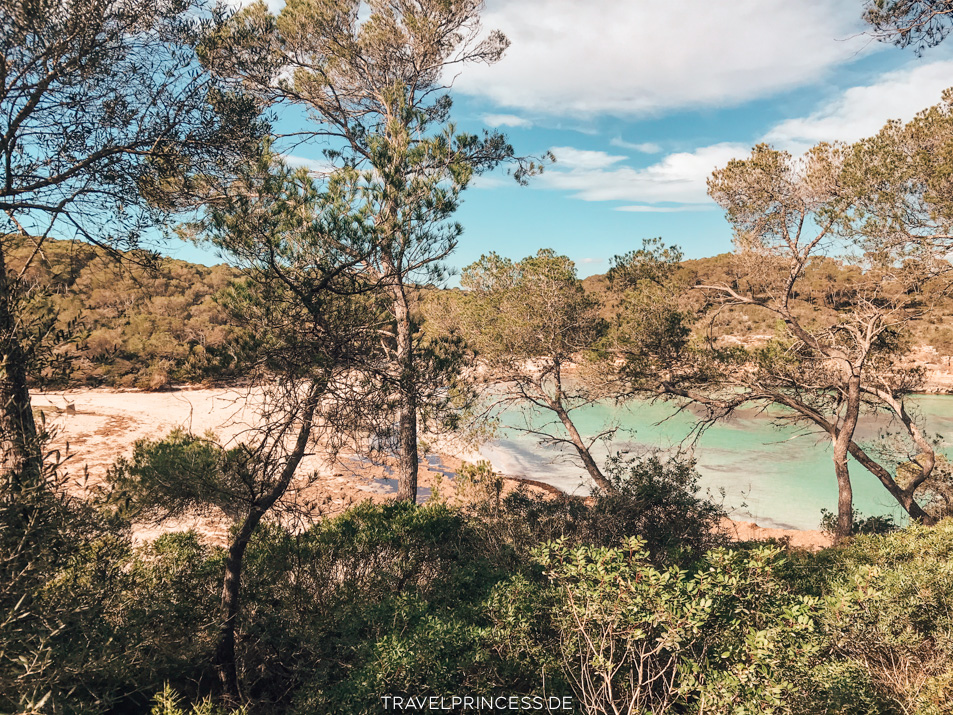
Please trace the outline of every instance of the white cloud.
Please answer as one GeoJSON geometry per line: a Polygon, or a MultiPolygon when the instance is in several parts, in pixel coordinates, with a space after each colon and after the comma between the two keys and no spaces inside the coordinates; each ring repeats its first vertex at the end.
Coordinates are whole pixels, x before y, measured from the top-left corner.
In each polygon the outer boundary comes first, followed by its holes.
{"type": "Polygon", "coordinates": [[[716,207],[712,204],[682,204],[674,206],[634,205],[629,205],[616,207],[616,211],[647,213],[675,213],[684,212],[707,211],[712,210],[716,207]]]}
{"type": "Polygon", "coordinates": [[[331,163],[325,160],[318,160],[291,154],[282,154],[281,159],[287,165],[294,168],[299,168],[303,167],[313,173],[327,175],[333,173],[337,168],[331,163]]]}
{"type": "Polygon", "coordinates": [[[861,27],[859,3],[824,0],[736,0],[732,2],[682,0],[676,13],[670,3],[615,0],[584,2],[577,0],[490,0],[481,18],[485,27],[502,30],[513,43],[497,65],[469,67],[454,83],[458,91],[491,99],[499,105],[551,115],[583,117],[606,113],[622,116],[642,116],[676,108],[730,105],[816,81],[828,70],[877,45],[857,35],[861,27]]]}
{"type": "Polygon", "coordinates": [[[494,128],[502,126],[520,128],[528,128],[534,126],[530,120],[511,114],[488,114],[483,116],[483,121],[489,126],[494,128]]]}
{"type": "Polygon", "coordinates": [[[640,153],[651,154],[659,153],[663,150],[660,145],[652,142],[640,143],[627,142],[620,137],[616,137],[610,140],[610,145],[613,146],[632,150],[640,153]]]}
{"type": "Polygon", "coordinates": [[[578,169],[583,170],[595,170],[607,168],[627,158],[626,156],[614,155],[601,151],[583,150],[564,146],[562,147],[552,147],[551,151],[556,159],[556,163],[572,170],[578,169]]]}
{"type": "MultiPolygon", "coordinates": [[[[626,201],[634,204],[615,207],[619,211],[653,213],[696,211],[716,208],[707,196],[707,179],[715,168],[723,167],[730,159],[748,156],[754,144],[762,141],[798,154],[820,141],[854,141],[877,132],[888,119],[909,120],[920,111],[940,101],[943,90],[953,83],[953,59],[915,65],[887,73],[871,85],[849,88],[805,117],[785,120],[749,143],[724,143],[701,147],[693,151],[669,154],[653,165],[638,169],[620,163],[626,158],[603,152],[557,147],[552,150],[568,159],[558,163],[536,180],[539,186],[572,192],[572,197],[588,201],[626,201]]],[[[620,146],[620,141],[612,140],[610,144],[620,146]]]]}
{"type": "Polygon", "coordinates": [[[672,203],[701,204],[707,201],[706,179],[714,169],[724,165],[732,158],[746,154],[750,150],[746,144],[723,143],[700,148],[694,151],[670,154],[656,164],[641,169],[615,165],[625,158],[595,151],[577,150],[567,147],[556,147],[552,150],[556,155],[558,163],[533,182],[543,187],[573,192],[573,197],[589,201],[626,201],[651,204],[668,202],[672,203]]]}
{"type": "Polygon", "coordinates": [[[589,257],[579,259],[576,263],[583,264],[597,264],[604,263],[605,259],[603,258],[589,257]]]}
{"type": "Polygon", "coordinates": [[[940,101],[942,92],[953,84],[953,59],[910,67],[887,73],[870,85],[851,88],[806,117],[786,120],[769,131],[763,139],[775,146],[795,151],[802,151],[818,142],[839,140],[850,142],[875,134],[890,119],[909,121],[919,111],[940,101]]]}
{"type": "MultiPolygon", "coordinates": [[[[222,0],[223,4],[228,7],[238,10],[252,4],[256,0],[222,0]]],[[[267,8],[271,13],[276,14],[284,7],[286,0],[265,0],[267,8]]]]}

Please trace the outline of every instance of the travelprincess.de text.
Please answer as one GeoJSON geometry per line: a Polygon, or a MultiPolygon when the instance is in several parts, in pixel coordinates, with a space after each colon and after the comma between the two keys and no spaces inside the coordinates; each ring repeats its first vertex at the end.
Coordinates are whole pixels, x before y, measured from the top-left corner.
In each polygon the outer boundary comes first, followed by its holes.
{"type": "Polygon", "coordinates": [[[448,711],[452,710],[497,711],[540,711],[544,710],[555,711],[572,711],[572,697],[512,696],[434,696],[424,697],[383,695],[381,699],[386,711],[448,711]]]}

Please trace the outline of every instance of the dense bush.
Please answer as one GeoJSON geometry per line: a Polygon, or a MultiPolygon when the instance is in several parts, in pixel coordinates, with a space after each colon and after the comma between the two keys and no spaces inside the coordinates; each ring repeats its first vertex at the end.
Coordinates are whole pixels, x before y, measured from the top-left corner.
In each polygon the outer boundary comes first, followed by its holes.
{"type": "MultiPolygon", "coordinates": [[[[529,601],[513,602],[514,579],[525,587],[527,599],[534,588],[525,578],[501,569],[493,554],[485,553],[473,529],[456,510],[437,504],[419,508],[405,504],[372,505],[367,503],[296,536],[277,528],[265,530],[250,547],[246,569],[249,586],[240,642],[246,665],[244,679],[258,700],[276,702],[292,691],[291,708],[294,712],[378,713],[381,709],[381,694],[424,696],[474,692],[536,693],[542,686],[540,668],[553,658],[527,658],[524,652],[506,647],[511,633],[525,626],[529,601]]],[[[550,689],[562,679],[556,663],[546,677],[550,689]]]]}
{"type": "MultiPolygon", "coordinates": [[[[891,515],[879,515],[865,516],[859,510],[853,509],[853,515],[851,535],[870,535],[891,533],[899,528],[891,515]]],[[[832,537],[836,532],[838,516],[836,512],[821,509],[822,517],[820,523],[820,530],[832,537]]]]}
{"type": "Polygon", "coordinates": [[[673,563],[687,564],[698,559],[706,550],[727,544],[727,537],[717,528],[725,513],[721,507],[701,492],[698,483],[699,476],[692,461],[651,456],[640,460],[610,459],[605,475],[616,486],[617,492],[608,494],[601,493],[589,500],[559,496],[544,499],[524,489],[510,493],[497,507],[493,500],[479,501],[473,510],[475,518],[492,542],[509,544],[526,560],[535,547],[548,541],[565,538],[569,543],[615,546],[625,537],[640,536],[651,560],[658,565],[673,563]]]}
{"type": "Polygon", "coordinates": [[[710,713],[773,713],[787,710],[798,697],[811,660],[818,647],[815,628],[819,610],[817,598],[794,594],[773,572],[779,552],[765,547],[745,553],[719,549],[708,552],[692,574],[673,566],[661,571],[651,564],[642,540],[630,537],[617,548],[582,546],[571,548],[560,542],[543,548],[539,556],[558,595],[556,613],[564,662],[587,713],[620,713],[667,712],[674,708],[710,713]]]}
{"type": "Polygon", "coordinates": [[[824,614],[824,626],[833,655],[846,659],[856,668],[864,671],[878,694],[899,712],[937,715],[950,712],[953,707],[953,520],[947,519],[935,527],[914,526],[891,534],[856,538],[847,548],[829,554],[829,604],[824,614]]]}
{"type": "Polygon", "coordinates": [[[193,534],[170,534],[138,549],[132,545],[127,524],[85,502],[68,496],[56,464],[49,464],[41,482],[26,485],[3,479],[0,501],[0,712],[95,712],[116,708],[139,712],[164,682],[172,682],[182,693],[195,694],[199,690],[208,657],[210,619],[214,619],[217,592],[209,586],[219,577],[220,565],[193,534]]]}

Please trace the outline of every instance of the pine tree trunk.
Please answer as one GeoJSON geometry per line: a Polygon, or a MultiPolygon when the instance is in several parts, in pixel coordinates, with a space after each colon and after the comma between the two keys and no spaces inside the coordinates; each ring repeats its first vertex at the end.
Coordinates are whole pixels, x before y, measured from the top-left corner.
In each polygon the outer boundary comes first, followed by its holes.
{"type": "Polygon", "coordinates": [[[42,463],[41,451],[27,383],[27,364],[19,332],[13,290],[6,268],[2,247],[0,250],[0,471],[5,477],[14,479],[14,486],[32,483],[39,479],[42,463]]]}
{"type": "Polygon", "coordinates": [[[398,448],[398,487],[397,500],[416,502],[417,496],[418,462],[416,379],[414,361],[412,328],[409,307],[403,286],[396,286],[394,298],[394,309],[397,332],[396,362],[399,373],[398,448]]]}
{"type": "Polygon", "coordinates": [[[213,663],[221,683],[225,702],[232,706],[238,706],[241,696],[237,669],[236,640],[235,636],[241,604],[241,580],[243,560],[248,545],[254,532],[264,516],[286,492],[308,446],[319,396],[321,391],[318,386],[313,385],[304,406],[301,424],[294,447],[288,455],[278,480],[266,493],[252,503],[248,512],[229,548],[226,559],[222,599],[224,617],[213,663]]]}
{"type": "Polygon", "coordinates": [[[839,454],[835,443],[834,467],[838,486],[838,512],[837,525],[835,533],[835,542],[839,542],[851,535],[853,526],[852,486],[850,480],[846,451],[842,454],[839,454]]]}
{"type": "Polygon", "coordinates": [[[549,404],[556,413],[569,434],[571,442],[576,450],[588,474],[603,492],[610,494],[618,493],[616,487],[603,475],[563,405],[558,401],[553,401],[549,404]]]}
{"type": "Polygon", "coordinates": [[[839,542],[851,535],[853,528],[852,486],[850,480],[848,460],[849,450],[859,418],[860,404],[860,385],[861,379],[859,374],[852,374],[848,380],[844,418],[833,442],[833,458],[838,486],[838,519],[835,534],[835,542],[839,542]]]}
{"type": "Polygon", "coordinates": [[[240,703],[240,694],[235,646],[235,634],[240,606],[240,589],[243,558],[252,534],[260,522],[264,512],[256,508],[246,518],[229,547],[226,560],[222,600],[224,615],[218,644],[214,658],[214,664],[220,680],[226,700],[233,705],[240,703]]]}

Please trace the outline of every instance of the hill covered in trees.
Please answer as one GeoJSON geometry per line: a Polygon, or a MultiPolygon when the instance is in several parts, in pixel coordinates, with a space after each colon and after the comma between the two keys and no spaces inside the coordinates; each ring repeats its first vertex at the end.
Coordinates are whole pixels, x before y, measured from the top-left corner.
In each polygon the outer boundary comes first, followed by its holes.
{"type": "MultiPolygon", "coordinates": [[[[236,270],[224,265],[209,267],[143,253],[125,255],[121,264],[103,250],[84,242],[46,241],[41,260],[33,260],[25,276],[30,287],[26,299],[32,324],[46,335],[47,351],[36,379],[41,386],[102,386],[162,389],[173,383],[193,383],[240,378],[240,353],[248,335],[229,319],[217,296],[240,276],[236,270]]],[[[18,270],[33,247],[26,241],[10,256],[11,269],[18,270]]]]}
{"type": "MultiPolygon", "coordinates": [[[[36,379],[40,387],[101,386],[158,390],[174,384],[193,384],[240,380],[251,335],[231,318],[221,299],[225,290],[243,276],[240,270],[223,264],[210,267],[152,254],[126,254],[122,264],[102,249],[83,242],[49,241],[44,244],[43,260],[33,261],[27,274],[32,290],[29,301],[33,323],[49,329],[53,354],[36,379]]],[[[858,270],[823,257],[812,262],[794,299],[794,311],[821,324],[836,320],[838,301],[849,292],[858,270]]],[[[934,311],[910,323],[913,346],[930,346],[941,356],[953,355],[953,299],[938,297],[934,311]]],[[[746,343],[773,335],[776,325],[765,312],[746,306],[732,306],[720,311],[719,333],[746,343]]],[[[679,270],[684,283],[708,284],[732,281],[732,254],[722,254],[711,257],[681,261],[679,270]]],[[[583,279],[584,289],[600,301],[603,317],[611,318],[616,299],[605,273],[583,279]]],[[[26,243],[11,256],[11,269],[20,266],[32,248],[26,243]]]]}
{"type": "MultiPolygon", "coordinates": [[[[850,295],[853,287],[861,277],[857,266],[848,266],[830,257],[814,257],[806,268],[804,277],[794,289],[793,312],[802,318],[807,318],[818,324],[831,324],[837,320],[837,309],[850,295]]],[[[953,355],[953,299],[939,291],[931,296],[929,284],[922,287],[925,301],[931,301],[934,305],[927,315],[911,320],[908,327],[913,348],[924,346],[933,347],[940,356],[953,355]]],[[[721,310],[718,317],[719,334],[731,336],[742,342],[767,338],[775,333],[776,321],[766,312],[750,306],[728,306],[721,310]]],[[[686,285],[731,284],[736,278],[734,274],[735,255],[726,253],[704,258],[681,261],[679,280],[686,285]]],[[[603,305],[603,317],[611,318],[615,298],[606,273],[586,277],[582,282],[586,290],[599,298],[603,305]]]]}

